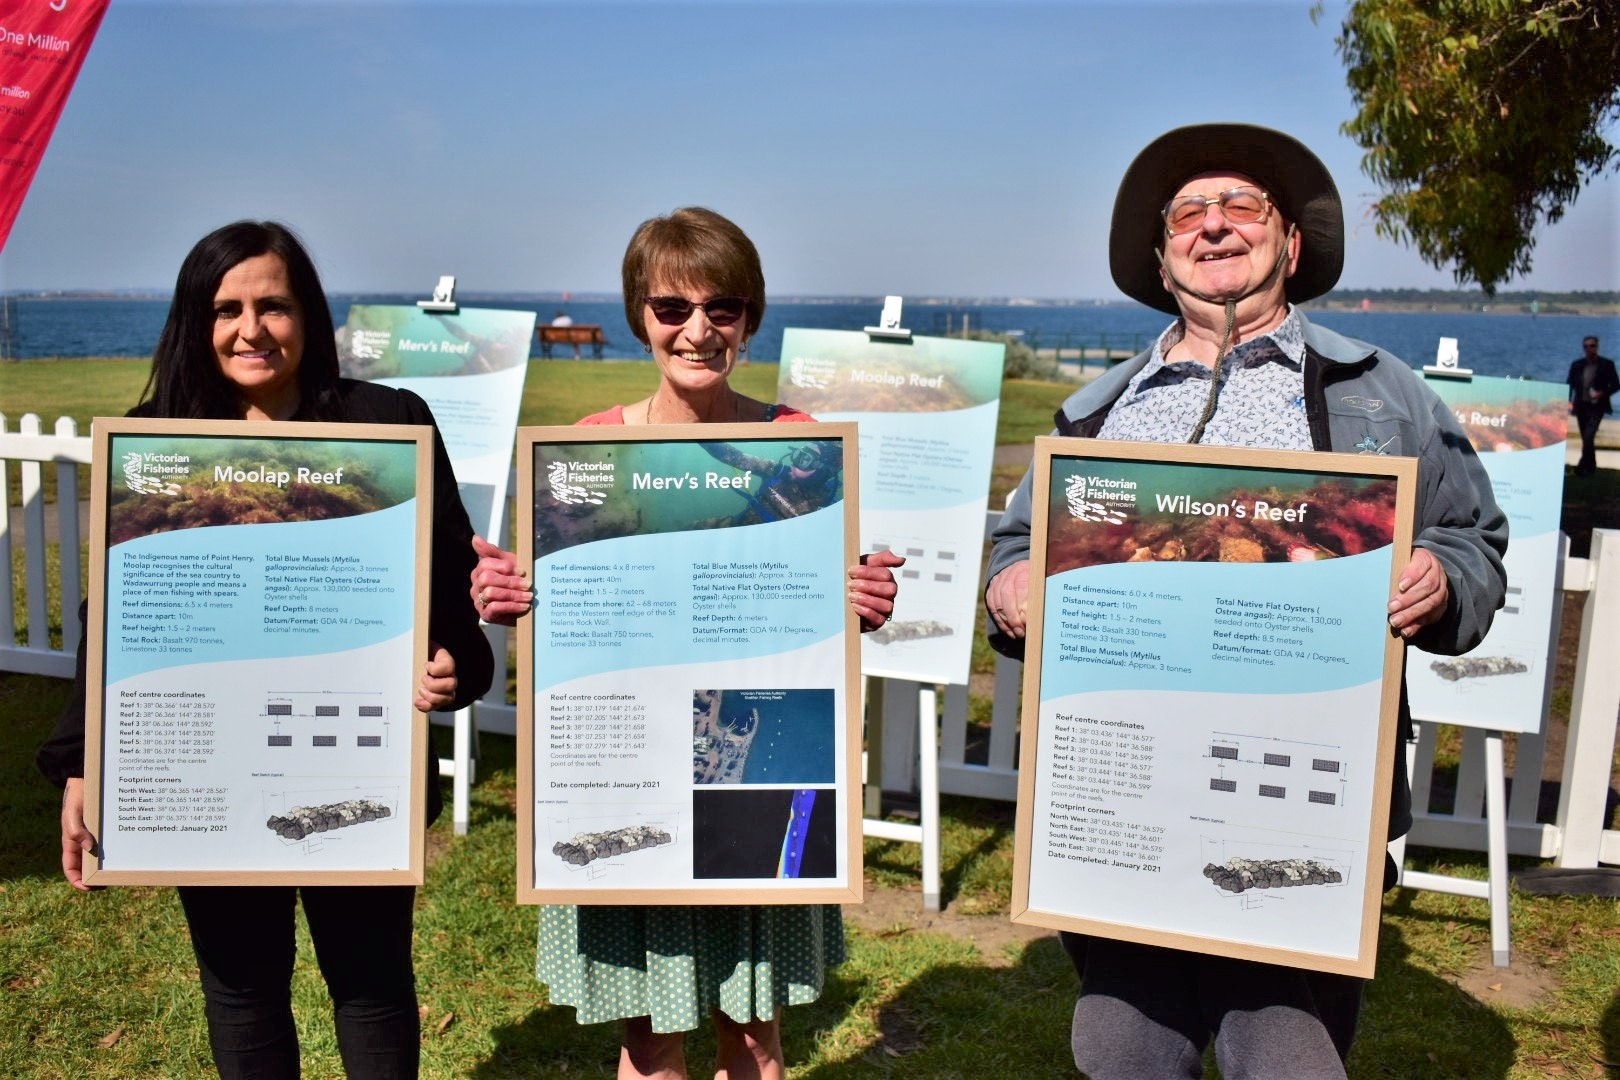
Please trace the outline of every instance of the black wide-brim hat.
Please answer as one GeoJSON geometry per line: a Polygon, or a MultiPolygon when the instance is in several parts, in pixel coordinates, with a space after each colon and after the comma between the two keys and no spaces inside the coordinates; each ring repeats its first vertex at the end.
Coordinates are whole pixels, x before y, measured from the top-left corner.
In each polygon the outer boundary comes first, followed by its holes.
{"type": "Polygon", "coordinates": [[[1298,304],[1331,291],[1343,271],[1344,223],[1342,204],[1332,177],[1320,159],[1299,141],[1279,131],[1247,124],[1221,123],[1188,126],[1166,132],[1141,151],[1125,172],[1114,204],[1109,243],[1110,269],[1116,285],[1130,297],[1168,314],[1180,314],[1174,294],[1164,287],[1155,250],[1164,240],[1162,208],[1189,177],[1209,171],[1235,172],[1251,177],[1266,190],[1286,219],[1296,224],[1303,240],[1298,268],[1285,284],[1287,300],[1298,304]]]}

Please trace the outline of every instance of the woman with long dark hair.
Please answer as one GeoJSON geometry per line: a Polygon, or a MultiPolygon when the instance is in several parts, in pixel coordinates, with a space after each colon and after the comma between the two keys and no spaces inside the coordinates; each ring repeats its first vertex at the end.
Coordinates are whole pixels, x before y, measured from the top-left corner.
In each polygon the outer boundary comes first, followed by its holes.
{"type": "MultiPolygon", "coordinates": [[[[419,1055],[419,1025],[411,953],[413,886],[181,886],[178,890],[197,956],[214,1058],[222,1077],[297,1078],[301,1070],[291,1007],[295,900],[301,897],[318,961],[331,994],[341,1056],[350,1077],[415,1077],[419,1055]]],[[[143,398],[129,416],[290,422],[313,421],[433,425],[429,408],[411,392],[340,378],[331,317],[314,265],[293,232],[274,222],[239,221],[204,236],[184,259],[143,398]]],[[[443,443],[434,429],[434,504],[429,660],[416,688],[414,704],[422,712],[458,708],[482,695],[492,679],[492,657],[464,588],[475,560],[471,553],[472,532],[443,443]]],[[[96,843],[84,825],[85,644],[81,636],[75,694],[37,759],[44,774],[63,788],[62,867],[69,884],[84,892],[83,855],[96,843]]],[[[430,769],[426,803],[429,822],[442,806],[434,769],[430,769]]]]}

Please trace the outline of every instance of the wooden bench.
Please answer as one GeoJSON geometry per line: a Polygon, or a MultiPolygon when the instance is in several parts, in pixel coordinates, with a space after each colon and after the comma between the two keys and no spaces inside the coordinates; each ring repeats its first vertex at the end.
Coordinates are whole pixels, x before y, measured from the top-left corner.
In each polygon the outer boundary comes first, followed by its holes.
{"type": "Polygon", "coordinates": [[[606,340],[601,325],[583,324],[566,326],[541,325],[536,327],[542,358],[552,359],[552,346],[556,344],[573,345],[575,357],[579,357],[579,345],[590,345],[594,358],[600,360],[606,340]]]}

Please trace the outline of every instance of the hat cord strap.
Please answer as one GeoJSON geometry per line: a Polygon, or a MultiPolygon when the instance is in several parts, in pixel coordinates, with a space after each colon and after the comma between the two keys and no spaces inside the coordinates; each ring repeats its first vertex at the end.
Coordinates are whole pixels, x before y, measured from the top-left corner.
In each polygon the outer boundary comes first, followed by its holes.
{"type": "MultiPolygon", "coordinates": [[[[1288,244],[1296,230],[1296,225],[1290,223],[1277,259],[1270,273],[1254,287],[1238,296],[1224,300],[1225,325],[1213,366],[1210,388],[1204,408],[1187,441],[1192,445],[1200,442],[1206,426],[1215,411],[1223,380],[1223,361],[1230,347],[1236,320],[1236,304],[1269,287],[1284,267],[1288,254],[1288,244]]],[[[1176,279],[1165,260],[1162,250],[1155,247],[1154,252],[1166,277],[1177,290],[1187,293],[1207,303],[1223,302],[1195,291],[1176,279]]]]}
{"type": "Polygon", "coordinates": [[[1195,445],[1200,442],[1207,424],[1213,416],[1216,409],[1223,380],[1223,361],[1229,349],[1236,318],[1237,299],[1228,299],[1225,303],[1225,326],[1221,342],[1213,364],[1209,390],[1203,410],[1195,424],[1187,442],[1195,445]]]}

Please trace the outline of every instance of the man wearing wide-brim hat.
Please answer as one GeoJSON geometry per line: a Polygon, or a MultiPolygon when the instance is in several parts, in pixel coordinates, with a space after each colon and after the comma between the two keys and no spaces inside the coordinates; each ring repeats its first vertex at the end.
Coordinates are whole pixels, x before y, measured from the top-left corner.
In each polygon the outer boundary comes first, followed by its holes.
{"type": "MultiPolygon", "coordinates": [[[[1322,162],[1300,142],[1275,130],[1241,124],[1204,124],[1172,130],[1150,143],[1127,168],[1114,205],[1109,250],[1113,280],[1128,296],[1178,318],[1150,348],[1071,395],[1056,415],[1057,433],[1068,436],[1412,456],[1420,459],[1414,550],[1387,605],[1391,631],[1426,651],[1455,655],[1479,644],[1504,598],[1507,524],[1481,465],[1451,412],[1404,363],[1384,351],[1313,325],[1295,306],[1332,289],[1343,262],[1343,213],[1336,187],[1322,162]]],[[[1228,1076],[1341,1077],[1359,1013],[1360,979],[1115,941],[1064,935],[1083,982],[1072,1033],[1076,1064],[1094,1079],[1201,1075],[1203,1050],[1213,1040],[1221,1070],[1228,1076]]],[[[1031,477],[1026,475],[995,533],[986,594],[996,649],[1021,657],[1029,583],[1031,477]]],[[[1403,835],[1412,823],[1403,753],[1394,754],[1390,837],[1403,835]]],[[[1402,693],[1401,731],[1410,732],[1410,717],[1402,693]]]]}

